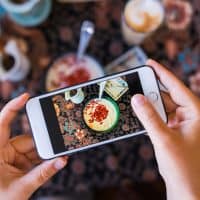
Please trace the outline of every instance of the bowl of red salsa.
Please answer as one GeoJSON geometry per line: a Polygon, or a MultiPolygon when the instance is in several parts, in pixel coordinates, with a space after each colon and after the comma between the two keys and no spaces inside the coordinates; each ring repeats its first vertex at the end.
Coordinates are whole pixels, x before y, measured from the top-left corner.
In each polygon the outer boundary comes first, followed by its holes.
{"type": "Polygon", "coordinates": [[[93,58],[87,55],[85,55],[82,59],[78,60],[75,54],[66,54],[60,58],[55,61],[49,69],[47,73],[46,80],[46,90],[48,91],[52,91],[61,88],[69,87],[70,86],[75,85],[100,77],[104,75],[104,73],[103,69],[99,63],[93,58]]]}

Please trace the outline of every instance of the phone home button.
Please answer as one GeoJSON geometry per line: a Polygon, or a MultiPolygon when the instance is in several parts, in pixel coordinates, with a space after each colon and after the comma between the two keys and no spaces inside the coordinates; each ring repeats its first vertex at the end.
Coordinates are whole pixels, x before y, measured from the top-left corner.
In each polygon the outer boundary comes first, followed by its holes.
{"type": "Polygon", "coordinates": [[[158,94],[155,92],[149,92],[148,97],[149,100],[153,103],[157,101],[158,99],[158,94]]]}

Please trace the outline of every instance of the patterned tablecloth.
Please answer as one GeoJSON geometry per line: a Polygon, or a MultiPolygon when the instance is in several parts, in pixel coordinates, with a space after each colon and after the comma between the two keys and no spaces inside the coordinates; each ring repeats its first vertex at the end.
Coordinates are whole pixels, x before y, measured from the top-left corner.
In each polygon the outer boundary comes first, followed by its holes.
{"type": "MultiPolygon", "coordinates": [[[[27,53],[30,57],[32,61],[32,71],[26,80],[16,84],[9,84],[6,91],[11,91],[6,97],[5,88],[0,90],[1,101],[0,108],[11,98],[27,90],[33,95],[44,93],[44,79],[48,63],[52,63],[56,58],[68,52],[75,52],[79,39],[79,32],[82,21],[86,19],[94,21],[96,25],[96,31],[94,36],[88,49],[88,54],[94,57],[104,66],[119,56],[130,48],[123,41],[120,26],[121,13],[126,0],[106,0],[98,3],[74,4],[64,4],[54,3],[53,10],[47,21],[39,27],[32,29],[25,29],[11,23],[6,23],[5,30],[11,36],[19,37],[26,41],[28,45],[27,53]]],[[[61,194],[67,192],[89,191],[95,188],[99,188],[117,186],[122,186],[134,182],[149,182],[159,180],[158,171],[151,142],[147,136],[142,135],[137,137],[106,145],[70,156],[70,160],[68,166],[35,193],[34,198],[42,195],[61,194]]],[[[194,68],[190,69],[185,63],[194,56],[200,54],[200,45],[199,41],[200,31],[199,25],[200,17],[200,5],[199,0],[192,0],[194,10],[193,21],[187,30],[183,31],[171,31],[164,25],[150,38],[146,40],[142,46],[147,55],[159,61],[164,64],[180,78],[186,82],[195,92],[199,94],[199,79],[198,72],[200,64],[199,59],[194,68]],[[169,52],[174,52],[172,57],[169,52]]],[[[23,110],[13,124],[13,135],[24,132],[29,132],[29,128],[26,117],[23,110]]]]}

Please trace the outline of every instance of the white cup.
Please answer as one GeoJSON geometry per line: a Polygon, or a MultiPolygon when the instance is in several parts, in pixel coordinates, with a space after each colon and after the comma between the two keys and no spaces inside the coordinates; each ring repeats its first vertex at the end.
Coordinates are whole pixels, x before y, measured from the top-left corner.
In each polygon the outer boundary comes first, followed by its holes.
{"type": "Polygon", "coordinates": [[[28,59],[21,51],[17,45],[16,41],[12,40],[9,40],[11,41],[8,41],[5,47],[5,53],[9,54],[9,55],[13,56],[14,60],[15,61],[13,66],[10,70],[6,71],[3,66],[2,57],[2,55],[0,55],[0,81],[5,81],[7,80],[15,82],[23,80],[27,75],[30,69],[30,63],[28,59]]]}
{"type": "Polygon", "coordinates": [[[81,88],[79,88],[78,90],[77,88],[76,94],[72,96],[70,95],[70,91],[65,92],[65,99],[66,101],[71,100],[73,103],[78,104],[82,103],[82,101],[83,101],[85,96],[84,95],[84,94],[81,88]]]}
{"type": "Polygon", "coordinates": [[[160,1],[158,0],[129,0],[125,7],[124,12],[122,16],[122,20],[121,25],[123,37],[127,44],[132,45],[138,45],[142,43],[144,39],[152,33],[162,24],[164,17],[164,9],[160,1]],[[154,22],[150,19],[155,19],[154,22]],[[136,25],[138,29],[137,31],[136,29],[136,25]]]}

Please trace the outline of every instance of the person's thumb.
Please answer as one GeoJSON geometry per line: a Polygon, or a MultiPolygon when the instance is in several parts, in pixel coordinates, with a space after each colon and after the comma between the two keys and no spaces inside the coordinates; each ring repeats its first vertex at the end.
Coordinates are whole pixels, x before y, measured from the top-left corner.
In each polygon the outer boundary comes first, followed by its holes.
{"type": "Polygon", "coordinates": [[[60,170],[65,167],[65,166],[67,163],[67,157],[59,157],[61,158],[52,159],[54,160],[45,161],[41,164],[36,167],[27,174],[21,178],[21,182],[23,186],[23,193],[30,197],[32,194],[34,192],[42,185],[60,170]]]}
{"type": "Polygon", "coordinates": [[[147,98],[144,96],[140,94],[137,94],[132,97],[131,103],[134,111],[146,130],[149,135],[151,139],[153,144],[156,145],[162,143],[162,141],[164,141],[166,137],[169,133],[168,127],[166,125],[147,98]]]}

